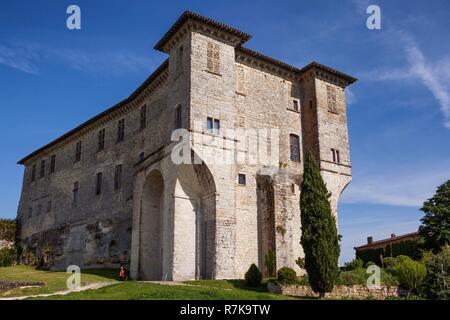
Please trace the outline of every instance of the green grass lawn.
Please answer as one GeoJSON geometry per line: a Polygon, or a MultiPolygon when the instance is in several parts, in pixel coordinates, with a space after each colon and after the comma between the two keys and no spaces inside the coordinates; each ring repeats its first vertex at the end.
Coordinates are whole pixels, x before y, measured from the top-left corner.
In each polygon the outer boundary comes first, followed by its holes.
{"type": "MultiPolygon", "coordinates": [[[[7,297],[40,294],[50,293],[67,289],[66,282],[69,275],[65,272],[55,272],[35,270],[34,268],[26,266],[20,266],[4,267],[0,267],[0,281],[23,282],[43,282],[47,284],[42,287],[35,287],[22,289],[18,288],[0,291],[0,297],[7,297]]],[[[81,275],[81,284],[84,285],[93,282],[111,281],[116,279],[117,270],[105,269],[93,269],[89,270],[84,270],[81,275]]]]}
{"type": "Polygon", "coordinates": [[[285,296],[254,291],[250,289],[240,289],[228,286],[225,281],[217,281],[211,286],[207,286],[207,283],[197,283],[197,285],[166,285],[129,281],[130,282],[116,284],[106,287],[94,290],[88,290],[76,293],[72,293],[62,296],[56,296],[46,297],[42,299],[61,300],[156,300],[270,300],[293,299],[285,296]]]}
{"type": "MultiPolygon", "coordinates": [[[[35,299],[92,300],[168,300],[172,299],[189,300],[264,300],[293,299],[285,296],[267,293],[266,282],[256,288],[247,288],[242,280],[201,280],[199,281],[188,281],[183,285],[165,285],[132,281],[114,284],[110,286],[94,290],[90,290],[58,296],[40,297],[35,299]]],[[[8,297],[40,294],[66,290],[66,281],[69,275],[65,272],[40,271],[26,266],[0,267],[0,281],[45,282],[46,286],[21,289],[17,288],[0,292],[0,297],[8,297]]],[[[117,270],[103,269],[83,270],[81,277],[82,285],[94,282],[99,282],[117,280],[117,270]]]]}

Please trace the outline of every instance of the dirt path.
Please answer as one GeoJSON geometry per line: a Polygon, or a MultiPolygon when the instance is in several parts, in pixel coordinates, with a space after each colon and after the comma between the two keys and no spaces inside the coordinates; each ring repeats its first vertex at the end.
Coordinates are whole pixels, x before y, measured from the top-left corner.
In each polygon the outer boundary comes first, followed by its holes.
{"type": "Polygon", "coordinates": [[[72,289],[61,291],[59,291],[47,294],[40,294],[24,296],[10,297],[4,298],[0,298],[0,300],[22,300],[30,298],[45,297],[47,297],[57,295],[65,295],[74,292],[79,292],[87,290],[93,290],[101,288],[112,285],[117,283],[119,282],[116,281],[112,282],[95,282],[81,287],[77,289],[72,289]]]}

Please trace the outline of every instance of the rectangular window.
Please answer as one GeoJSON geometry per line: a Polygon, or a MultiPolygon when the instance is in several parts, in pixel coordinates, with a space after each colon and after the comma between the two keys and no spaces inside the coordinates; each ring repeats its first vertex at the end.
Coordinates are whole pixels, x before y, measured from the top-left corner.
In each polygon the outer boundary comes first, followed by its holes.
{"type": "Polygon", "coordinates": [[[73,203],[76,204],[77,204],[78,200],[79,184],[80,183],[76,182],[73,185],[73,203]]]}
{"type": "Polygon", "coordinates": [[[45,175],[45,160],[41,160],[40,173],[40,178],[43,178],[45,175]]]}
{"type": "Polygon", "coordinates": [[[339,150],[335,149],[331,149],[332,157],[334,163],[340,163],[340,154],[339,150]]]}
{"type": "Polygon", "coordinates": [[[299,112],[299,101],[295,99],[293,101],[293,110],[299,112]]]}
{"type": "Polygon", "coordinates": [[[98,147],[97,151],[100,151],[104,150],[105,144],[105,129],[102,129],[98,131],[98,147]]]}
{"type": "Polygon", "coordinates": [[[56,159],[56,155],[52,155],[51,158],[50,170],[50,174],[54,173],[55,171],[56,159]]]}
{"type": "Polygon", "coordinates": [[[102,172],[100,172],[96,174],[96,195],[100,195],[102,190],[102,172]]]}
{"type": "Polygon", "coordinates": [[[78,141],[80,142],[77,142],[76,146],[75,155],[75,162],[77,162],[81,160],[82,146],[82,141],[78,141]]]}
{"type": "Polygon", "coordinates": [[[124,139],[125,121],[125,119],[122,119],[118,121],[117,141],[118,143],[123,141],[124,139]]]}
{"type": "Polygon", "coordinates": [[[42,206],[40,203],[37,207],[37,215],[39,216],[42,212],[42,206]]]}
{"type": "Polygon", "coordinates": [[[31,182],[34,182],[35,181],[36,173],[36,164],[33,164],[31,174],[31,182]]]}
{"type": "Polygon", "coordinates": [[[182,114],[181,105],[179,105],[176,107],[175,124],[175,128],[177,129],[182,128],[182,114]]]}
{"type": "Polygon", "coordinates": [[[293,161],[300,162],[300,147],[299,136],[292,134],[290,134],[290,159],[293,161]]]}
{"type": "Polygon", "coordinates": [[[246,175],[244,174],[238,174],[238,184],[241,185],[246,185],[246,175]]]}
{"type": "Polygon", "coordinates": [[[114,184],[114,189],[116,190],[120,190],[122,185],[122,165],[117,165],[115,169],[114,184]]]}
{"type": "Polygon", "coordinates": [[[213,131],[213,119],[209,117],[207,119],[207,131],[210,133],[214,132],[213,131]]]}
{"type": "Polygon", "coordinates": [[[32,209],[31,205],[28,209],[28,218],[29,220],[32,216],[32,209]]]}
{"type": "Polygon", "coordinates": [[[146,128],[147,118],[147,107],[148,106],[144,105],[141,107],[140,114],[140,130],[142,130],[146,128]]]}
{"type": "Polygon", "coordinates": [[[214,134],[219,134],[220,132],[220,120],[216,119],[214,119],[214,125],[213,130],[214,134]]]}
{"type": "Polygon", "coordinates": [[[220,132],[220,120],[209,117],[207,119],[207,132],[211,133],[212,134],[219,134],[220,132]]]}
{"type": "Polygon", "coordinates": [[[295,194],[295,185],[293,182],[291,185],[291,193],[294,194],[295,194]]]}
{"type": "Polygon", "coordinates": [[[52,202],[50,199],[47,203],[47,213],[51,212],[52,208],[52,202]]]}
{"type": "Polygon", "coordinates": [[[207,67],[208,71],[219,74],[220,72],[220,46],[211,42],[208,42],[207,47],[207,67]]]}

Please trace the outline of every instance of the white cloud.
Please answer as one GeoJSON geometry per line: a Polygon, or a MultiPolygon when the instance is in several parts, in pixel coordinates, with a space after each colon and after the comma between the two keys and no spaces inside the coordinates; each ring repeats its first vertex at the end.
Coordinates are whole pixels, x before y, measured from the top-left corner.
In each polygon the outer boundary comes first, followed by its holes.
{"type": "Polygon", "coordinates": [[[130,73],[151,68],[153,64],[151,60],[133,53],[124,51],[86,51],[79,49],[58,48],[40,44],[25,42],[17,42],[12,45],[0,44],[0,63],[24,72],[32,74],[38,74],[44,67],[44,65],[59,63],[75,70],[92,75],[105,75],[130,73]]]}
{"type": "Polygon", "coordinates": [[[446,65],[434,65],[434,66],[427,61],[423,53],[415,42],[409,39],[405,48],[410,65],[412,74],[418,77],[433,95],[439,104],[444,117],[444,125],[450,130],[450,85],[448,81],[444,81],[440,75],[443,70],[447,76],[450,72],[450,64],[446,65]]]}
{"type": "Polygon", "coordinates": [[[400,206],[420,207],[426,199],[430,198],[434,193],[438,185],[450,178],[450,163],[445,163],[430,170],[426,171],[423,168],[414,170],[410,168],[403,168],[403,172],[400,170],[383,174],[375,173],[364,175],[358,175],[358,179],[354,179],[347,189],[346,189],[341,198],[341,203],[371,203],[400,206]]]}
{"type": "Polygon", "coordinates": [[[357,99],[356,95],[354,94],[353,90],[351,90],[348,86],[345,90],[346,98],[346,102],[347,106],[349,106],[355,103],[356,103],[357,99]]]}
{"type": "Polygon", "coordinates": [[[0,44],[0,64],[2,64],[21,71],[32,74],[36,74],[38,69],[34,66],[32,62],[36,57],[30,51],[22,49],[16,48],[11,48],[4,45],[0,44]]]}
{"type": "Polygon", "coordinates": [[[403,46],[407,63],[405,67],[375,70],[363,73],[359,76],[365,80],[374,81],[383,81],[390,80],[394,81],[417,80],[421,81],[425,87],[429,90],[438,103],[441,111],[444,117],[444,126],[450,130],[450,56],[445,56],[441,59],[434,62],[428,61],[416,41],[409,35],[403,32],[396,31],[388,34],[392,37],[398,37],[403,46]]]}

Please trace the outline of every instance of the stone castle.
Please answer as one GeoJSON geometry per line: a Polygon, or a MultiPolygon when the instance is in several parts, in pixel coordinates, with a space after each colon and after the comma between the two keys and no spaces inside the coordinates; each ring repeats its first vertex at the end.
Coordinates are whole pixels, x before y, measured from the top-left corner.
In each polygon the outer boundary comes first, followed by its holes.
{"type": "Polygon", "coordinates": [[[275,254],[276,267],[289,266],[301,272],[295,261],[302,256],[299,200],[304,156],[309,149],[318,159],[323,177],[331,194],[331,206],[336,217],[339,196],[351,180],[351,172],[344,87],[357,80],[352,77],[315,61],[300,69],[244,47],[251,36],[239,30],[195,13],[185,11],[154,48],[170,56],[127,98],[19,161],[25,168],[22,193],[18,210],[22,255],[33,254],[55,270],[76,264],[82,268],[115,267],[126,263],[134,279],[166,280],[242,278],[252,262],[265,271],[265,258],[270,252],[275,254]],[[277,164],[269,166],[248,161],[226,164],[210,161],[197,150],[204,141],[199,138],[211,136],[235,148],[228,149],[222,145],[208,146],[216,153],[226,150],[237,150],[246,157],[248,150],[237,145],[253,145],[252,134],[229,136],[221,133],[228,129],[270,128],[279,130],[275,139],[267,138],[268,143],[277,146],[277,164]],[[176,128],[186,129],[193,156],[203,160],[192,164],[175,164],[171,156],[178,141],[173,141],[172,134],[176,128]]]}

